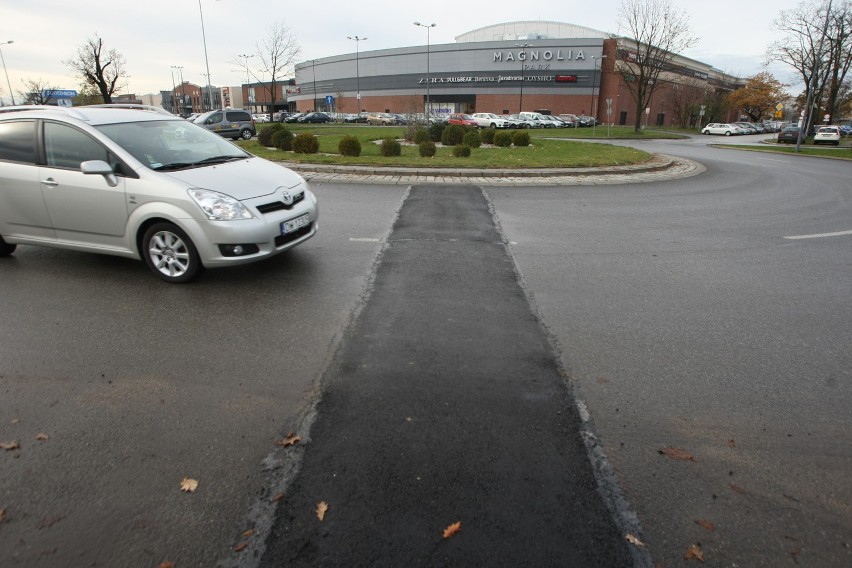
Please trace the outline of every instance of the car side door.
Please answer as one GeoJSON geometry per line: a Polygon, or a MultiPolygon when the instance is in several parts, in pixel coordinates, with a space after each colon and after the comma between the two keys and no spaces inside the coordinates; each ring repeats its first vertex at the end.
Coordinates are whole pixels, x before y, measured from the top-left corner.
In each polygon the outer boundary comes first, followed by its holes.
{"type": "Polygon", "coordinates": [[[39,169],[42,192],[58,240],[91,243],[100,246],[120,246],[127,227],[128,207],[125,191],[125,177],[121,175],[116,176],[117,185],[112,187],[104,175],[83,174],[81,164],[86,161],[101,160],[111,165],[114,171],[120,170],[120,160],[106,147],[88,133],[73,126],[57,122],[45,121],[43,127],[44,165],[39,169]]]}
{"type": "Polygon", "coordinates": [[[0,196],[0,234],[8,237],[12,237],[53,240],[55,235],[42,193],[37,162],[37,121],[30,119],[10,120],[0,122],[0,196]]]}

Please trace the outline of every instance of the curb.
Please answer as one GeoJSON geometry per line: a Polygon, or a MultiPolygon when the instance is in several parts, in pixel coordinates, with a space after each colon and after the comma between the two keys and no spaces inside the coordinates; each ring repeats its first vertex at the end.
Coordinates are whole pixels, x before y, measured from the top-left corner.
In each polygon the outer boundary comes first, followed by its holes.
{"type": "Polygon", "coordinates": [[[650,160],[639,164],[576,168],[494,169],[438,168],[420,168],[310,164],[284,161],[280,164],[299,173],[309,181],[345,183],[389,183],[394,184],[415,183],[479,183],[489,185],[594,185],[636,183],[682,178],[700,174],[705,171],[704,166],[689,159],[661,154],[653,154],[650,160]]]}

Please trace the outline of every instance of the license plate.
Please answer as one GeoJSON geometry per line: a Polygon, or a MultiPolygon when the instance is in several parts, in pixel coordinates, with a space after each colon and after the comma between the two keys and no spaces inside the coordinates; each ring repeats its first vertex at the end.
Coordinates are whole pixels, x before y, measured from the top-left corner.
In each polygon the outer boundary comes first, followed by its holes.
{"type": "Polygon", "coordinates": [[[305,214],[290,220],[281,223],[281,233],[286,234],[291,233],[297,230],[310,224],[310,216],[307,212],[305,214]]]}

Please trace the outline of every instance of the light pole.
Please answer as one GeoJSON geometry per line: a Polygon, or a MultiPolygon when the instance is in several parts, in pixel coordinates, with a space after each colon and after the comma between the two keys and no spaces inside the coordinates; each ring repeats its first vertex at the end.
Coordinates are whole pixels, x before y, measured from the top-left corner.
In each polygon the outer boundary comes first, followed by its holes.
{"type": "Polygon", "coordinates": [[[423,24],[419,22],[414,22],[415,26],[426,28],[427,32],[427,89],[425,110],[427,125],[429,124],[429,119],[431,114],[430,95],[430,29],[437,26],[435,23],[428,24],[423,24]]]}
{"type": "Polygon", "coordinates": [[[170,68],[179,70],[179,78],[182,86],[181,95],[181,105],[180,116],[184,115],[186,110],[185,105],[186,101],[185,96],[185,85],[183,80],[182,73],[183,66],[174,66],[174,65],[170,68]]]}
{"type": "Polygon", "coordinates": [[[175,101],[176,89],[173,69],[170,69],[170,72],[173,84],[172,100],[171,101],[172,112],[174,115],[175,107],[175,101]]]}
{"type": "MultiPolygon", "coordinates": [[[[8,73],[5,65],[5,61],[2,55],[2,49],[0,49],[0,61],[2,61],[4,71],[6,78],[10,96],[12,100],[12,105],[15,106],[15,101],[11,86],[9,79],[8,73]]],[[[0,45],[4,45],[13,44],[15,40],[7,40],[9,41],[0,42],[0,45]]]]}
{"type": "Polygon", "coordinates": [[[249,102],[249,105],[246,106],[251,107],[251,101],[249,96],[250,90],[250,82],[248,60],[249,58],[254,57],[254,55],[242,54],[238,54],[237,57],[245,59],[246,77],[247,81],[246,82],[246,95],[245,100],[249,102]]]}
{"type": "Polygon", "coordinates": [[[360,76],[359,67],[359,42],[369,39],[365,37],[361,37],[357,36],[347,36],[347,38],[356,42],[356,91],[357,109],[356,114],[361,112],[360,76]]]}
{"type": "MultiPolygon", "coordinates": [[[[210,93],[211,103],[211,111],[212,109],[212,89],[208,58],[206,41],[206,37],[204,25],[203,14],[201,0],[198,0],[198,4],[199,8],[202,31],[203,42],[204,48],[206,69],[207,73],[208,87],[208,93],[210,93]]],[[[202,110],[207,110],[203,108],[203,96],[202,99],[202,110]]]]}
{"type": "MultiPolygon", "coordinates": [[[[593,137],[595,133],[595,129],[597,121],[596,106],[596,98],[600,96],[597,92],[597,97],[595,92],[597,75],[595,73],[596,58],[592,55],[593,69],[592,96],[592,100],[590,104],[591,116],[593,119],[593,137]]],[[[600,68],[602,73],[602,59],[607,57],[606,55],[602,55],[601,57],[597,59],[600,68]]]]}
{"type": "Polygon", "coordinates": [[[522,50],[519,55],[519,60],[521,60],[521,75],[520,90],[519,113],[523,111],[523,96],[524,74],[524,69],[526,57],[526,53],[525,49],[532,46],[532,44],[526,43],[520,44],[515,44],[515,47],[518,47],[522,50]]]}
{"type": "Polygon", "coordinates": [[[312,65],[313,79],[313,111],[316,112],[317,110],[317,93],[316,80],[315,65],[316,61],[315,59],[311,61],[312,65]]]}

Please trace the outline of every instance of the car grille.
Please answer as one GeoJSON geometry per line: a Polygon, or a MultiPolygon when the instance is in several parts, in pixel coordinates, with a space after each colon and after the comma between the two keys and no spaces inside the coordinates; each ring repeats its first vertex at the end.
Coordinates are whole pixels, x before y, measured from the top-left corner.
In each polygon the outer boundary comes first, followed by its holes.
{"type": "Polygon", "coordinates": [[[281,210],[290,210],[297,204],[303,200],[305,196],[304,192],[301,192],[294,196],[293,204],[287,205],[280,200],[257,206],[258,211],[262,214],[265,214],[281,210]]]}
{"type": "Polygon", "coordinates": [[[274,241],[276,248],[284,245],[285,244],[298,239],[310,233],[312,229],[313,223],[311,223],[293,232],[282,235],[276,236],[274,241]]]}

